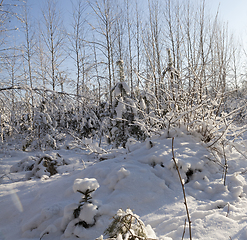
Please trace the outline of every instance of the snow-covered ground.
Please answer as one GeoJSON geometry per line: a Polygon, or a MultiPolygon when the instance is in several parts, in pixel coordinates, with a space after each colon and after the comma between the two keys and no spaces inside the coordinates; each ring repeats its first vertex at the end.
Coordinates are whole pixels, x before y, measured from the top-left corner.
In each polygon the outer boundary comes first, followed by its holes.
{"type": "MultiPolygon", "coordinates": [[[[0,240],[9,240],[40,239],[45,240],[68,239],[79,239],[72,232],[77,232],[80,237],[85,240],[93,240],[101,236],[112,221],[112,217],[116,214],[119,209],[131,209],[146,225],[151,238],[155,238],[154,231],[157,239],[181,239],[185,227],[186,231],[184,238],[189,240],[188,221],[185,226],[186,213],[181,185],[172,158],[172,139],[165,134],[142,143],[136,142],[129,143],[127,149],[112,150],[107,153],[99,155],[77,148],[68,151],[64,145],[60,149],[47,152],[22,152],[14,149],[13,145],[0,150],[0,240]],[[93,200],[91,207],[96,215],[96,222],[94,226],[87,228],[78,225],[76,230],[66,234],[65,228],[68,223],[68,212],[74,213],[72,206],[78,206],[83,194],[75,191],[85,178],[98,180],[91,180],[97,190],[92,194],[93,200]],[[43,157],[55,159],[60,163],[67,163],[57,167],[57,173],[48,177],[45,170],[36,165],[36,172],[26,171],[32,162],[43,157]],[[26,165],[15,165],[25,158],[26,165]]],[[[201,240],[220,239],[234,239],[243,240],[247,239],[247,160],[235,150],[226,149],[228,164],[228,170],[225,187],[223,181],[223,167],[213,161],[213,157],[206,147],[194,136],[179,133],[175,136],[174,145],[175,158],[180,168],[181,174],[184,180],[189,211],[192,223],[192,238],[201,240]]],[[[90,213],[86,213],[86,219],[90,218],[90,213]]]]}

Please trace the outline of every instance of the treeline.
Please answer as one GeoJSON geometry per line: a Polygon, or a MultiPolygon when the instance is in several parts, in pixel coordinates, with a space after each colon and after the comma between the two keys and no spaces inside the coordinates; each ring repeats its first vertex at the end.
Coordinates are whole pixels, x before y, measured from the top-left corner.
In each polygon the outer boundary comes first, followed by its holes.
{"type": "MultiPolygon", "coordinates": [[[[37,138],[42,140],[42,133],[54,147],[57,135],[65,130],[76,133],[76,137],[98,137],[107,136],[108,142],[114,142],[115,146],[125,145],[130,136],[142,140],[160,129],[169,129],[173,126],[186,126],[187,130],[192,129],[201,132],[205,141],[212,141],[210,125],[214,126],[227,123],[216,118],[224,111],[228,113],[241,106],[241,111],[234,111],[235,120],[245,118],[244,110],[245,102],[245,84],[244,51],[227,29],[227,25],[220,21],[217,12],[214,16],[209,12],[205,0],[197,4],[193,1],[149,0],[144,1],[112,0],[73,1],[70,22],[63,23],[63,17],[58,1],[45,0],[38,19],[33,16],[30,2],[2,0],[0,4],[1,21],[0,25],[1,37],[0,47],[1,75],[0,87],[1,137],[2,141],[15,134],[25,132],[24,137],[28,141],[23,145],[25,150],[37,138]],[[12,27],[11,21],[18,23],[19,29],[12,27]],[[210,119],[208,125],[203,124],[210,119]]],[[[38,144],[41,148],[41,140],[38,144]]]]}

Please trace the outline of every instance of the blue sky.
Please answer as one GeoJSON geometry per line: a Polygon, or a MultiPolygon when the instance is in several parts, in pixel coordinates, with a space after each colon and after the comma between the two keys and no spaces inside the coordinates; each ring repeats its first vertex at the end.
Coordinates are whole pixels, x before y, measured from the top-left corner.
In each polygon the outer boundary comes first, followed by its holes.
{"type": "MultiPolygon", "coordinates": [[[[228,23],[229,28],[230,32],[234,34],[236,39],[238,39],[245,47],[247,50],[247,12],[246,14],[247,8],[247,0],[205,0],[206,6],[214,17],[219,8],[219,18],[223,21],[228,23]]],[[[77,0],[58,0],[58,5],[61,11],[64,24],[66,25],[71,23],[68,18],[72,16],[72,11],[71,2],[74,2],[76,4],[77,0]]],[[[31,6],[31,13],[33,16],[35,21],[42,19],[41,9],[46,1],[44,0],[28,0],[28,2],[31,6]]],[[[20,39],[20,33],[18,31],[12,34],[15,35],[15,39],[20,39]]],[[[189,0],[192,1],[200,1],[202,0],[189,0]]],[[[179,0],[182,1],[188,1],[186,0],[179,0]]],[[[7,2],[10,0],[4,0],[7,2]]],[[[84,1],[86,0],[81,0],[84,1]]],[[[140,1],[142,0],[137,0],[140,1]]]]}
{"type": "MultiPolygon", "coordinates": [[[[247,8],[247,0],[205,0],[206,6],[212,15],[214,17],[219,7],[219,18],[225,22],[228,22],[230,32],[234,33],[235,38],[239,38],[240,42],[245,48],[247,51],[247,16],[246,12],[247,8]]],[[[71,21],[69,21],[69,17],[72,15],[72,11],[71,2],[74,2],[76,4],[77,0],[58,0],[58,5],[61,11],[61,15],[63,19],[65,25],[71,24],[71,21]]],[[[27,0],[31,7],[31,14],[37,23],[42,17],[41,10],[47,0],[27,0]]],[[[23,32],[21,31],[11,31],[12,36],[14,41],[21,41],[23,36],[23,32]]],[[[190,0],[191,2],[196,1],[202,1],[200,0],[190,0]]],[[[181,2],[184,1],[189,1],[187,0],[180,0],[181,2]]],[[[3,0],[7,2],[12,0],[3,0]]],[[[80,0],[85,1],[87,0],[80,0]]],[[[135,0],[128,0],[133,1],[135,0]]],[[[137,0],[142,1],[144,0],[137,0]]]]}
{"type": "Polygon", "coordinates": [[[234,35],[238,36],[243,39],[241,40],[247,39],[247,0],[206,0],[206,3],[213,13],[216,13],[219,6],[220,20],[221,18],[224,22],[228,22],[229,29],[234,33],[234,35]]]}
{"type": "MultiPolygon", "coordinates": [[[[223,21],[228,22],[230,30],[234,33],[240,36],[244,34],[245,35],[247,35],[247,0],[206,0],[206,4],[212,12],[213,16],[217,11],[217,10],[219,6],[220,13],[220,17],[223,21]]],[[[68,16],[69,15],[65,12],[71,12],[71,0],[59,0],[59,5],[61,8],[63,15],[62,13],[63,17],[64,15],[68,16]]],[[[33,12],[37,13],[36,16],[38,16],[39,9],[40,9],[44,2],[44,0],[29,0],[29,4],[30,2],[32,4],[33,12]]],[[[76,2],[76,0],[72,0],[72,2],[76,2]]]]}

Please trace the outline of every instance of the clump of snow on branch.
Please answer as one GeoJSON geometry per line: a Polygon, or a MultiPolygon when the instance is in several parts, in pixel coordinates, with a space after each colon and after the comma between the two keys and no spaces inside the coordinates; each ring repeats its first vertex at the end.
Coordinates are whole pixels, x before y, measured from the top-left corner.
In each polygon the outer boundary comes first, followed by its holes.
{"type": "Polygon", "coordinates": [[[86,178],[82,179],[76,179],[74,182],[73,187],[73,191],[75,192],[79,191],[82,192],[86,192],[88,189],[89,191],[96,190],[98,187],[99,189],[99,184],[95,178],[86,178]]]}

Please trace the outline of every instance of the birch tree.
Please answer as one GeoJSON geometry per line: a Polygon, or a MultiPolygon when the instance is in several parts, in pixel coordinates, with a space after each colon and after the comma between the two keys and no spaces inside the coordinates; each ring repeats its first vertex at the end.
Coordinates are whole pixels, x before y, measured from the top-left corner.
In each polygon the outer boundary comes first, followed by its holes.
{"type": "Polygon", "coordinates": [[[31,23],[33,20],[30,15],[29,8],[26,1],[23,7],[22,21],[24,30],[25,41],[23,45],[23,51],[24,65],[27,66],[27,74],[26,74],[29,84],[30,88],[31,102],[31,108],[29,102],[28,104],[29,108],[29,112],[31,119],[31,123],[33,120],[34,110],[34,98],[33,94],[34,80],[33,60],[35,49],[36,42],[35,41],[35,35],[33,30],[33,26],[31,23]]]}
{"type": "Polygon", "coordinates": [[[86,4],[81,1],[77,1],[76,5],[72,3],[73,9],[73,13],[72,32],[68,34],[70,44],[71,46],[69,49],[69,55],[73,61],[76,71],[76,91],[78,107],[78,112],[79,110],[79,97],[82,93],[81,90],[85,90],[85,70],[86,52],[85,47],[86,49],[86,42],[85,35],[87,30],[86,29],[86,17],[85,19],[86,11],[86,4]]]}
{"type": "Polygon", "coordinates": [[[56,77],[58,74],[60,65],[62,64],[65,59],[64,52],[63,48],[65,40],[64,31],[62,23],[61,13],[60,13],[57,1],[53,0],[47,0],[43,9],[42,14],[44,23],[44,27],[41,34],[47,50],[47,56],[49,60],[50,66],[48,73],[52,87],[52,90],[55,91],[57,83],[56,77]]]}
{"type": "Polygon", "coordinates": [[[107,76],[108,80],[108,98],[111,106],[112,104],[112,90],[114,78],[113,79],[114,74],[114,70],[113,68],[114,64],[113,53],[113,25],[115,22],[115,17],[113,13],[113,2],[110,0],[96,0],[92,3],[90,3],[90,6],[92,10],[95,15],[98,25],[96,27],[93,22],[91,25],[92,27],[96,32],[99,37],[95,40],[96,46],[106,59],[107,72],[108,72],[107,76]]]}

